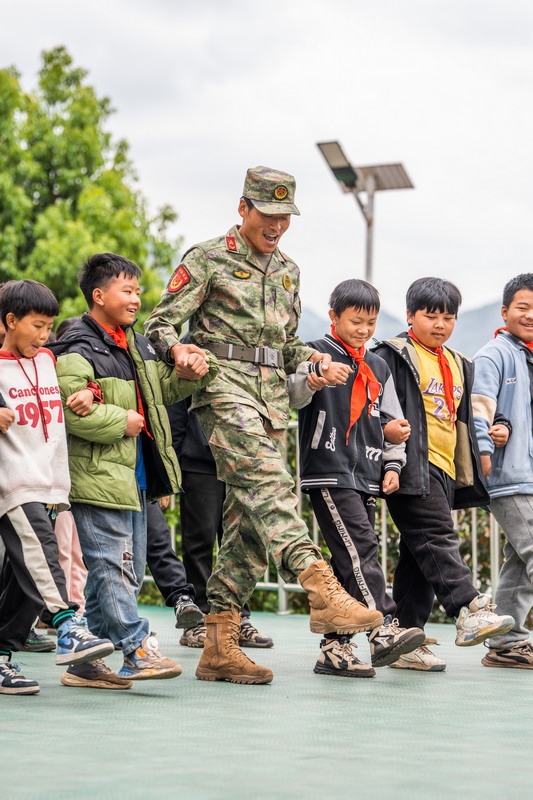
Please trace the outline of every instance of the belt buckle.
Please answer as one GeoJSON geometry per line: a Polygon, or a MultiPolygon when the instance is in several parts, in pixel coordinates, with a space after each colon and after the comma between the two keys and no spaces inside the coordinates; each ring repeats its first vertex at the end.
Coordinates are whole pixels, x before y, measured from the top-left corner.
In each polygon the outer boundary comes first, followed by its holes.
{"type": "Polygon", "coordinates": [[[274,367],[278,367],[278,352],[272,348],[264,347],[265,362],[267,366],[274,367]]]}

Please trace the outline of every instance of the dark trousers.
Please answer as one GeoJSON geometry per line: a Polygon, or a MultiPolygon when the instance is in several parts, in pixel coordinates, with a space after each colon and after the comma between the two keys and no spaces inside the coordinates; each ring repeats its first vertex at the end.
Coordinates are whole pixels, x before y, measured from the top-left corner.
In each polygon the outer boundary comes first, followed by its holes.
{"type": "Polygon", "coordinates": [[[378,558],[378,540],[373,527],[375,512],[374,498],[363,495],[354,489],[344,488],[330,488],[328,489],[314,489],[309,492],[312,505],[321,531],[331,553],[331,564],[334,572],[340,583],[352,597],[372,608],[382,612],[384,616],[396,614],[396,605],[386,592],[386,583],[378,558]]]}
{"type": "Polygon", "coordinates": [[[6,549],[0,584],[0,646],[13,650],[19,650],[23,648],[34,620],[39,614],[46,624],[51,625],[53,616],[59,611],[69,608],[77,611],[78,605],[68,600],[65,577],[59,564],[57,543],[52,522],[44,505],[40,503],[27,503],[13,509],[0,518],[0,534],[6,549]]]}
{"type": "Polygon", "coordinates": [[[469,604],[479,593],[473,586],[471,573],[460,553],[458,532],[454,528],[451,513],[455,483],[445,472],[430,463],[429,468],[429,494],[425,497],[395,493],[387,498],[387,504],[393,520],[400,533],[399,558],[393,582],[393,597],[397,605],[397,616],[402,627],[424,627],[431,613],[435,596],[451,618],[458,616],[461,607],[469,604]]]}
{"type": "MultiPolygon", "coordinates": [[[[206,585],[213,568],[213,553],[215,542],[221,542],[223,533],[222,519],[225,496],[225,484],[217,479],[216,475],[182,471],[182,492],[180,496],[180,504],[182,547],[182,554],[187,576],[194,586],[197,604],[204,613],[209,613],[209,606],[206,593],[206,585]]],[[[245,604],[242,609],[242,617],[250,617],[249,605],[245,604]]]]}
{"type": "Polygon", "coordinates": [[[171,544],[171,534],[164,515],[159,503],[147,503],[147,563],[158,589],[163,597],[167,606],[173,607],[180,595],[187,594],[194,600],[195,592],[193,584],[188,581],[186,568],[174,551],[171,544]]]}

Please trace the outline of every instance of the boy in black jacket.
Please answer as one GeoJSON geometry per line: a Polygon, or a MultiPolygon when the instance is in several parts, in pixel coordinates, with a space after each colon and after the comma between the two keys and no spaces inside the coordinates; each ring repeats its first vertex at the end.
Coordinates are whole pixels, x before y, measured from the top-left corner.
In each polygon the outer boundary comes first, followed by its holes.
{"type": "Polygon", "coordinates": [[[345,280],[334,289],[330,298],[331,334],[309,345],[331,355],[334,360],[328,369],[328,375],[340,365],[349,366],[349,376],[345,384],[332,386],[316,373],[314,364],[303,364],[296,376],[290,376],[291,404],[299,408],[299,435],[302,491],[308,492],[322,533],[332,555],[332,567],[340,583],[354,598],[383,613],[385,622],[369,635],[372,666],[362,663],[353,654],[350,636],[327,633],[321,643],[321,653],[313,671],[321,674],[352,677],[371,677],[376,674],[373,668],[391,664],[403,654],[416,649],[424,640],[424,632],[417,628],[401,629],[395,617],[396,605],[387,594],[384,576],[378,560],[378,541],[374,531],[375,497],[381,493],[388,495],[398,489],[400,472],[405,462],[405,441],[409,435],[409,426],[403,415],[387,365],[372,353],[365,350],[365,344],[373,335],[380,306],[379,294],[373,286],[361,280],[345,280]],[[396,445],[384,440],[384,428],[389,439],[394,439],[396,445]]]}
{"type": "MultiPolygon", "coordinates": [[[[400,624],[424,627],[432,610],[435,595],[449,616],[456,619],[457,631],[456,646],[471,646],[509,630],[515,622],[511,616],[496,616],[487,596],[480,594],[472,584],[472,576],[460,553],[458,535],[453,525],[451,509],[488,504],[488,496],[483,486],[471,404],[473,369],[470,360],[443,346],[452,334],[461,300],[461,293],[451,282],[436,278],[420,278],[409,287],[406,298],[408,331],[378,344],[374,351],[389,364],[400,403],[411,426],[411,435],[407,443],[407,462],[399,491],[387,500],[391,515],[401,534],[399,559],[394,578],[393,597],[397,604],[400,624]]],[[[403,656],[393,665],[397,668],[442,672],[447,664],[423,647],[411,655],[403,656]]]]}

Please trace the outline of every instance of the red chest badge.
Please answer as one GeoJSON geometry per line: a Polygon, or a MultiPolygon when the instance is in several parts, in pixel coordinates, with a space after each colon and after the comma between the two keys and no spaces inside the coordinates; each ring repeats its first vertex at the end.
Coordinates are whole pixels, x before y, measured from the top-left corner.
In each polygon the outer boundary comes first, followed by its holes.
{"type": "Polygon", "coordinates": [[[230,251],[236,252],[237,250],[237,246],[236,242],[235,237],[231,236],[227,236],[226,241],[227,249],[230,251]]]}
{"type": "Polygon", "coordinates": [[[180,263],[180,265],[175,271],[169,283],[167,288],[169,292],[174,293],[179,291],[184,286],[190,282],[190,275],[184,265],[180,263]]]}

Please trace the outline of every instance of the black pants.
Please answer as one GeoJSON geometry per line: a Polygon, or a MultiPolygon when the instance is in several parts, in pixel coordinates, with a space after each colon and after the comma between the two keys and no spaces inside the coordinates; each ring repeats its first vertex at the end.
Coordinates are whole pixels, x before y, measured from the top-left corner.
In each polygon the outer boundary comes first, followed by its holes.
{"type": "MultiPolygon", "coordinates": [[[[180,506],[183,561],[187,575],[194,586],[197,604],[204,613],[210,613],[206,593],[206,585],[213,568],[213,552],[215,541],[221,542],[223,533],[222,519],[225,496],[225,484],[217,479],[215,475],[182,471],[182,491],[180,495],[180,506]]],[[[242,609],[242,617],[250,617],[249,605],[245,604],[242,609]]]]}
{"type": "Polygon", "coordinates": [[[23,648],[34,620],[39,614],[46,624],[51,625],[53,616],[59,611],[70,608],[77,611],[78,605],[68,600],[65,577],[59,564],[57,542],[51,520],[44,505],[40,503],[27,503],[15,508],[0,518],[0,534],[6,549],[0,584],[0,646],[13,650],[19,650],[23,648]]]}
{"type": "Polygon", "coordinates": [[[453,480],[439,468],[430,463],[429,468],[429,494],[424,498],[412,495],[396,494],[388,496],[387,502],[392,518],[400,533],[399,559],[393,582],[393,597],[397,605],[399,622],[402,627],[418,626],[423,629],[431,613],[435,595],[449,617],[456,617],[461,607],[469,604],[479,593],[473,586],[471,573],[460,553],[458,532],[454,529],[451,512],[455,484],[453,480]]]}
{"type": "Polygon", "coordinates": [[[195,599],[195,592],[193,584],[188,581],[185,567],[172,548],[171,543],[171,534],[164,515],[159,503],[147,503],[147,563],[156,584],[168,607],[173,607],[180,595],[186,594],[195,599]]]}
{"type": "Polygon", "coordinates": [[[378,560],[378,540],[373,527],[375,513],[374,498],[365,496],[354,489],[344,488],[312,489],[309,494],[320,529],[331,553],[331,562],[334,573],[343,587],[353,597],[371,608],[382,612],[384,616],[389,615],[395,616],[396,608],[394,601],[387,595],[384,575],[378,560]]]}

